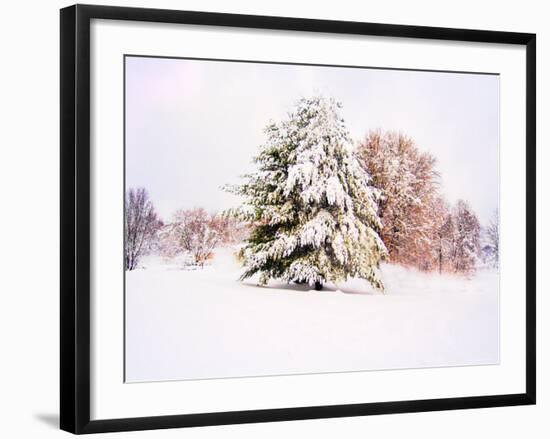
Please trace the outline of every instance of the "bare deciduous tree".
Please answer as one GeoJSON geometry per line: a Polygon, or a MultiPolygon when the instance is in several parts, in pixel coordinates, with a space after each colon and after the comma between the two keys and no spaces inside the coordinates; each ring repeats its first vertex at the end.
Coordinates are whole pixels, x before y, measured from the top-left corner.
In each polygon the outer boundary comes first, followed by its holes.
{"type": "Polygon", "coordinates": [[[248,222],[244,221],[227,211],[226,211],[216,216],[219,223],[219,227],[222,233],[221,243],[227,245],[237,244],[242,242],[249,237],[251,226],[248,222]]]}
{"type": "Polygon", "coordinates": [[[496,209],[485,231],[487,243],[490,253],[489,257],[493,267],[498,268],[499,264],[499,213],[496,209]]]}
{"type": "Polygon", "coordinates": [[[218,245],[224,243],[226,236],[226,232],[224,220],[220,216],[207,213],[202,207],[188,210],[180,210],[175,213],[172,222],[166,226],[163,236],[163,240],[164,252],[169,256],[175,256],[179,254],[187,252],[193,256],[194,264],[198,265],[202,267],[211,255],[214,248],[218,245]]]}
{"type": "Polygon", "coordinates": [[[162,225],[148,196],[146,189],[142,188],[135,189],[131,188],[126,194],[125,205],[125,262],[126,270],[132,270],[136,268],[141,257],[149,251],[155,239],[157,232],[162,225]]]}
{"type": "Polygon", "coordinates": [[[455,271],[465,273],[469,273],[475,270],[480,248],[480,235],[481,227],[476,215],[465,201],[459,200],[456,205],[454,211],[454,219],[456,227],[456,236],[453,262],[455,271]]]}
{"type": "Polygon", "coordinates": [[[438,267],[439,273],[453,269],[452,262],[454,260],[456,237],[456,229],[455,218],[449,211],[445,216],[445,218],[438,232],[438,267]]]}

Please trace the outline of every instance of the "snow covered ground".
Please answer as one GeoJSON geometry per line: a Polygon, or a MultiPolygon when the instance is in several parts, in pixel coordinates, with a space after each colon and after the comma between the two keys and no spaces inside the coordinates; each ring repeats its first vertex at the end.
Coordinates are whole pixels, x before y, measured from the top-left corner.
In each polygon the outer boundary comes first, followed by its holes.
{"type": "Polygon", "coordinates": [[[428,274],[394,265],[383,265],[382,270],[387,294],[373,291],[366,281],[355,279],[339,286],[329,285],[319,292],[303,285],[272,283],[266,287],[258,287],[253,280],[238,282],[240,268],[234,254],[235,249],[217,249],[213,263],[201,270],[184,270],[159,258],[151,257],[144,261],[144,268],[126,273],[126,380],[131,382],[271,375],[362,370],[493,364],[499,362],[498,275],[496,271],[481,270],[471,279],[450,275],[428,274]]]}

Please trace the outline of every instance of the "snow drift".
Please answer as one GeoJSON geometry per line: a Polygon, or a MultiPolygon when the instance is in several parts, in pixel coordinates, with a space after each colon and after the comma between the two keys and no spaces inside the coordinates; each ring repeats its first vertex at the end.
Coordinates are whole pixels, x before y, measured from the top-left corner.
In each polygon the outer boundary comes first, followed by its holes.
{"type": "Polygon", "coordinates": [[[267,287],[258,286],[253,278],[244,282],[238,281],[241,269],[235,256],[235,248],[216,249],[212,265],[192,271],[153,256],[144,259],[143,268],[126,273],[126,381],[131,382],[214,378],[409,368],[495,364],[499,361],[498,272],[493,270],[480,270],[471,278],[446,274],[425,273],[395,265],[383,265],[381,269],[387,293],[376,292],[366,280],[354,279],[340,285],[327,284],[323,291],[314,291],[309,286],[271,282],[267,287]]]}

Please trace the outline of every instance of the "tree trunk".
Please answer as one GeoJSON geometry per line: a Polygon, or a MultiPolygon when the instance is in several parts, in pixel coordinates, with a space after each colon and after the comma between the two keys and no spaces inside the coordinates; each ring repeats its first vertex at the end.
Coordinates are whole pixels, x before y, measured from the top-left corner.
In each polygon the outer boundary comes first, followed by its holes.
{"type": "Polygon", "coordinates": [[[318,291],[322,290],[323,286],[322,282],[316,281],[314,287],[316,291],[318,291]]]}

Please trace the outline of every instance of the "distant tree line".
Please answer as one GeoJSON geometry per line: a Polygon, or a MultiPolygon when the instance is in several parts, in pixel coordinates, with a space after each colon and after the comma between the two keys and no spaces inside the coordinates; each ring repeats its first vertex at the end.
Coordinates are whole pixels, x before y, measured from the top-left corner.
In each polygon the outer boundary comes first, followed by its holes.
{"type": "Polygon", "coordinates": [[[137,269],[142,258],[152,252],[169,257],[185,255],[190,257],[185,263],[204,268],[205,263],[211,258],[213,249],[218,246],[240,242],[246,235],[248,227],[229,215],[208,213],[204,208],[182,209],[175,212],[170,222],[164,224],[158,217],[151,201],[145,188],[132,188],[127,191],[125,206],[125,260],[126,270],[132,270],[137,269]]]}
{"type": "Polygon", "coordinates": [[[215,247],[244,241],[241,256],[245,269],[243,278],[258,273],[263,284],[272,278],[309,283],[319,289],[327,281],[337,282],[352,276],[364,278],[377,288],[384,289],[378,271],[381,259],[422,270],[471,274],[481,261],[494,267],[498,267],[499,251],[498,211],[486,228],[482,228],[476,215],[464,199],[451,206],[440,193],[440,179],[434,156],[419,149],[411,138],[401,133],[372,131],[354,145],[339,114],[340,104],[331,99],[315,97],[300,100],[295,110],[282,122],[269,124],[265,130],[267,140],[256,157],[257,171],[246,176],[246,182],[226,189],[243,197],[244,203],[237,209],[223,213],[210,213],[202,208],[178,210],[166,225],[159,219],[145,189],[130,189],[126,195],[126,269],[134,270],[142,257],[153,249],[166,256],[188,255],[191,264],[202,267],[211,257],[215,247]]]}
{"type": "MultiPolygon", "coordinates": [[[[465,200],[459,200],[451,207],[441,194],[435,156],[419,150],[412,139],[400,133],[373,131],[355,146],[340,114],[341,105],[333,99],[315,96],[300,99],[286,118],[265,128],[266,141],[255,158],[256,171],[245,176],[245,182],[228,189],[245,200],[239,214],[252,224],[251,234],[241,252],[245,269],[243,278],[258,274],[260,283],[273,279],[308,283],[319,290],[325,282],[340,282],[351,276],[364,278],[376,288],[384,289],[378,268],[381,260],[414,267],[422,270],[470,274],[477,268],[482,245],[482,230],[478,218],[465,200]]],[[[498,254],[498,245],[492,243],[490,252],[498,254]]],[[[498,240],[498,229],[492,238],[498,240]]]]}
{"type": "Polygon", "coordinates": [[[163,228],[160,235],[160,250],[163,255],[173,257],[186,254],[191,256],[193,264],[202,267],[211,258],[213,250],[218,246],[232,244],[242,240],[246,231],[246,227],[235,219],[227,215],[208,213],[204,208],[193,208],[195,209],[179,210],[173,215],[172,221],[163,228]]]}
{"type": "MultiPolygon", "coordinates": [[[[453,206],[449,206],[440,193],[439,188],[439,175],[436,169],[436,159],[430,154],[419,150],[412,139],[400,133],[373,131],[368,134],[358,147],[356,153],[359,160],[372,180],[372,184],[382,192],[378,202],[378,212],[382,224],[380,235],[387,248],[390,262],[413,266],[423,270],[432,270],[470,273],[475,270],[480,255],[482,243],[482,228],[476,215],[466,201],[460,200],[453,206]]],[[[494,259],[498,257],[498,227],[493,223],[489,225],[488,234],[494,259]]]]}

